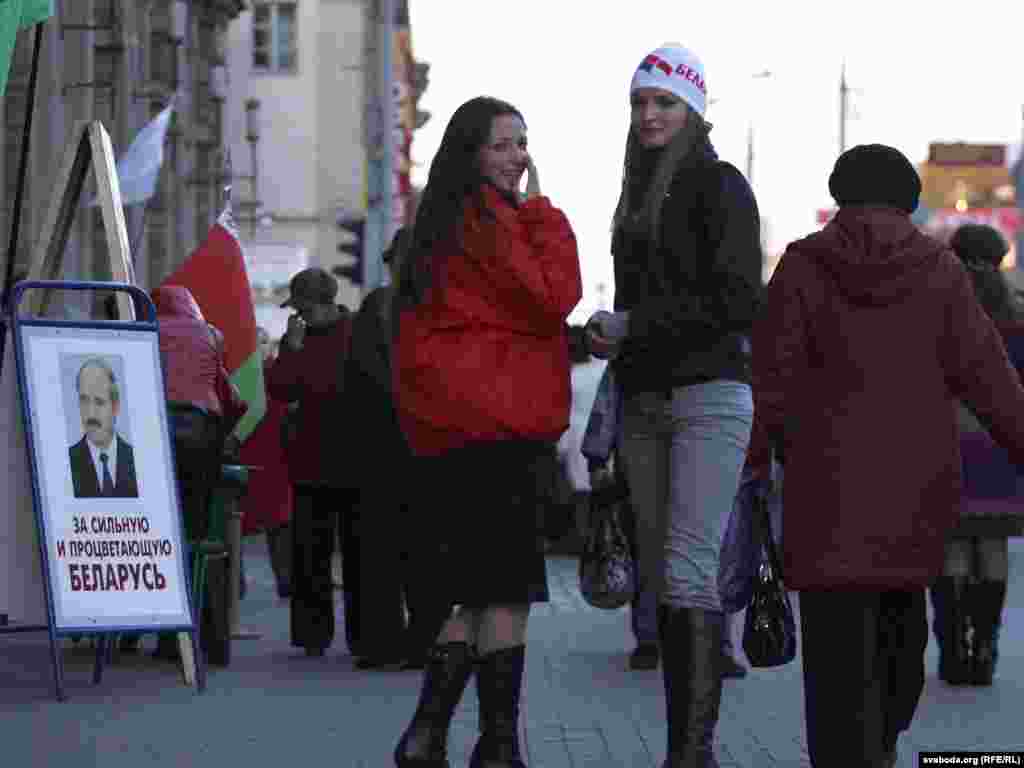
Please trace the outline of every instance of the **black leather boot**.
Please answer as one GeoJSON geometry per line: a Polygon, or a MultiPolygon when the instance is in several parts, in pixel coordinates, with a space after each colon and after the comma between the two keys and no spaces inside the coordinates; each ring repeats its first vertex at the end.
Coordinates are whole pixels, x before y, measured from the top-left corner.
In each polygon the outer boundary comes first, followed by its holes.
{"type": "Polygon", "coordinates": [[[469,768],[526,768],[520,753],[518,737],[519,706],[525,659],[525,645],[513,646],[481,655],[477,670],[477,688],[479,701],[481,735],[472,753],[469,768]]]}
{"type": "Polygon", "coordinates": [[[984,580],[968,585],[967,601],[974,629],[971,645],[972,649],[969,682],[975,685],[988,686],[992,685],[998,654],[998,636],[1002,612],[1006,596],[1007,585],[1005,581],[994,581],[984,580]]]}
{"type": "Polygon", "coordinates": [[[400,768],[449,768],[447,757],[447,740],[449,725],[467,684],[473,673],[475,656],[472,647],[463,641],[436,645],[429,653],[425,669],[423,686],[416,711],[410,724],[399,741],[394,754],[396,766],[400,768]]]}
{"type": "Polygon", "coordinates": [[[663,768],[719,768],[713,753],[714,731],[718,718],[722,687],[721,663],[721,648],[724,626],[723,612],[692,608],[674,608],[662,605],[659,609],[658,620],[667,715],[667,757],[663,768]]]}
{"type": "Polygon", "coordinates": [[[962,577],[941,576],[930,589],[934,613],[933,629],[939,649],[939,678],[951,685],[963,685],[969,682],[969,648],[967,644],[967,623],[965,610],[966,586],[966,579],[962,577]]]}

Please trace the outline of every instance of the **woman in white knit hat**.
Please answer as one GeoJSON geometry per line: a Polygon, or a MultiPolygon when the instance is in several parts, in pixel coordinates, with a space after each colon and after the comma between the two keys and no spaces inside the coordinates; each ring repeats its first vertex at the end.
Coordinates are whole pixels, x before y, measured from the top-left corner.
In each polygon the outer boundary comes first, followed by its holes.
{"type": "Polygon", "coordinates": [[[752,422],[749,336],[761,289],[760,223],[756,202],[748,183],[734,166],[719,160],[707,136],[711,126],[705,121],[707,90],[704,67],[696,55],[679,44],[667,44],[645,56],[633,74],[630,90],[631,116],[620,199],[614,216],[612,241],[616,286],[614,312],[597,312],[588,323],[587,340],[591,353],[611,360],[623,394],[623,429],[621,449],[637,521],[636,537],[641,587],[658,591],[658,623],[668,720],[667,768],[716,766],[712,746],[721,693],[724,618],[716,584],[722,530],[737,492],[752,422]]]}

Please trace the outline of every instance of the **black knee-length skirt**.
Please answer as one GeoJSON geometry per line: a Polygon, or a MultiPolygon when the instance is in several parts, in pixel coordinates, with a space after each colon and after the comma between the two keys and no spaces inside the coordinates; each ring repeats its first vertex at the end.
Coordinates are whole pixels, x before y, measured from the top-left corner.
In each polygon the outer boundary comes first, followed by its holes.
{"type": "Polygon", "coordinates": [[[416,563],[414,579],[422,578],[441,599],[450,599],[451,604],[478,607],[496,604],[522,604],[547,601],[549,597],[542,541],[537,527],[540,501],[536,466],[550,446],[541,442],[512,440],[474,443],[439,456],[415,458],[408,514],[412,518],[406,532],[411,535],[408,550],[416,563]]]}

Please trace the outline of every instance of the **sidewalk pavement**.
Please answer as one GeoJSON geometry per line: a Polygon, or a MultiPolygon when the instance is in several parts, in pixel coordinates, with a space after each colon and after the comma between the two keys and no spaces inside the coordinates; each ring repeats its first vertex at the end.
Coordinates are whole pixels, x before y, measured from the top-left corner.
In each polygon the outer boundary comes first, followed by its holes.
{"type": "MultiPolygon", "coordinates": [[[[324,658],[307,658],[288,644],[288,604],[275,597],[263,540],[245,542],[248,594],[242,605],[242,626],[264,633],[260,640],[235,640],[231,666],[211,669],[208,691],[200,696],[182,685],[175,667],[140,656],[121,655],[98,686],[91,685],[92,656],[85,644],[64,650],[69,701],[54,701],[46,635],[0,636],[0,766],[139,768],[199,767],[288,768],[298,760],[340,768],[389,768],[393,746],[415,706],[421,677],[417,672],[363,672],[355,670],[340,638],[324,658]]],[[[632,647],[626,610],[602,611],[588,607],[579,596],[572,558],[548,557],[552,602],[534,607],[529,632],[529,651],[521,722],[529,768],[659,768],[664,757],[665,725],[660,671],[631,672],[626,659],[632,647]]],[[[914,726],[900,741],[900,768],[917,768],[917,750],[1024,750],[1024,540],[1011,542],[1011,581],[997,682],[992,688],[951,688],[937,681],[935,641],[928,648],[926,687],[914,726]]],[[[783,668],[751,672],[745,679],[726,681],[715,748],[722,768],[809,767],[803,730],[802,675],[799,660],[783,668]]],[[[476,737],[476,695],[468,690],[451,729],[450,748],[451,768],[464,768],[476,737]]]]}

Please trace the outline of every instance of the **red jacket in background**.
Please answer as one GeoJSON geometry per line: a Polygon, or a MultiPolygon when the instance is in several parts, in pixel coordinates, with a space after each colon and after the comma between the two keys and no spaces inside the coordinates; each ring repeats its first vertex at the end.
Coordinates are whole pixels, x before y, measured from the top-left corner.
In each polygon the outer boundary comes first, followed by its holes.
{"type": "Polygon", "coordinates": [[[358,450],[358,437],[346,430],[343,402],[343,369],[348,352],[351,333],[351,317],[347,308],[339,305],[340,318],[328,328],[307,328],[302,349],[296,352],[283,340],[277,358],[266,370],[266,388],[270,397],[285,403],[299,402],[298,417],[295,442],[287,451],[291,482],[298,485],[348,488],[358,484],[347,470],[344,458],[347,451],[358,450]]]}
{"type": "Polygon", "coordinates": [[[958,522],[962,485],[956,400],[964,400],[1019,467],[1024,464],[1024,392],[997,330],[977,300],[970,279],[956,257],[940,243],[920,233],[904,213],[884,208],[843,208],[822,231],[790,245],[773,275],[753,337],[753,385],[755,412],[749,464],[764,466],[770,438],[784,445],[783,517],[784,577],[789,589],[895,589],[928,586],[941,572],[947,536],[958,522]]]}
{"type": "Polygon", "coordinates": [[[437,455],[475,440],[528,439],[556,442],[568,425],[570,401],[568,343],[565,322],[582,295],[581,278],[575,237],[565,216],[544,197],[536,197],[517,207],[488,185],[483,187],[483,206],[468,199],[461,229],[461,244],[449,243],[432,254],[433,283],[421,305],[401,311],[393,364],[394,390],[401,425],[414,454],[437,455]]]}
{"type": "MultiPolygon", "coordinates": [[[[249,474],[248,490],[240,503],[243,516],[243,536],[287,524],[292,516],[293,492],[287,463],[288,459],[282,446],[281,427],[288,405],[268,396],[266,414],[241,446],[240,459],[242,464],[258,467],[249,474]]],[[[266,379],[269,363],[264,366],[266,379]]]]}
{"type": "Polygon", "coordinates": [[[183,286],[172,285],[158,287],[152,291],[159,327],[159,347],[165,366],[167,401],[189,403],[226,419],[224,426],[225,435],[232,430],[248,407],[227,384],[228,373],[224,368],[223,341],[222,335],[206,322],[200,309],[189,289],[183,286]],[[218,379],[234,396],[231,403],[224,403],[218,395],[218,379]]]}

